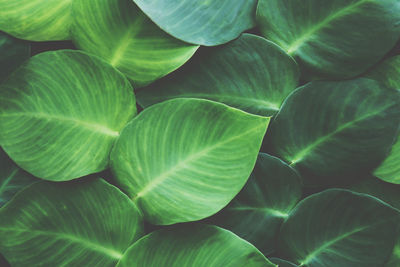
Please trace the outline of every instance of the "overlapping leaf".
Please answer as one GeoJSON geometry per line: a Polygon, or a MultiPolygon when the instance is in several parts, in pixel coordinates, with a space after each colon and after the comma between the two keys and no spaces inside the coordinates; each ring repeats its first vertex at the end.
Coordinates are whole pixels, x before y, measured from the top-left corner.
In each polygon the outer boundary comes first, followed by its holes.
{"type": "Polygon", "coordinates": [[[231,267],[241,266],[262,267],[270,267],[277,266],[270,262],[252,245],[226,230],[214,226],[202,225],[189,226],[183,225],[181,226],[156,231],[142,238],[127,250],[127,251],[116,267],[157,267],[161,266],[176,267],[218,267],[222,266],[231,267]]]}
{"type": "Polygon", "coordinates": [[[253,169],[262,140],[269,122],[269,118],[249,114],[222,104],[206,100],[194,99],[174,99],[153,106],[145,110],[128,124],[121,134],[111,154],[111,166],[118,182],[143,212],[147,220],[155,224],[170,224],[198,220],[214,214],[228,204],[244,185],[253,169]]]}
{"type": "Polygon", "coordinates": [[[151,21],[140,10],[131,0],[96,0],[92,1],[82,0],[74,0],[73,7],[74,24],[73,29],[73,39],[75,44],[80,48],[103,58],[112,65],[116,67],[131,79],[136,86],[142,86],[151,82],[171,72],[179,67],[189,59],[199,47],[195,45],[190,45],[175,39],[162,31],[151,21]]]}
{"type": "Polygon", "coordinates": [[[53,52],[42,53],[32,58],[14,73],[2,86],[0,90],[0,143],[9,156],[21,167],[36,176],[42,178],[55,181],[68,180],[103,170],[107,165],[111,148],[120,131],[136,112],[135,99],[132,88],[127,79],[111,66],[95,57],[87,55],[78,51],[64,50],[53,52]]]}
{"type": "Polygon", "coordinates": [[[114,266],[123,255],[126,249],[143,234],[143,224],[141,216],[135,205],[118,189],[108,184],[102,178],[83,182],[61,183],[40,182],[30,186],[17,195],[13,200],[3,207],[0,212],[0,251],[13,266],[114,266]]]}
{"type": "Polygon", "coordinates": [[[360,266],[371,267],[382,266],[389,256],[392,250],[396,237],[395,230],[400,221],[400,213],[386,204],[373,197],[363,194],[354,193],[350,191],[341,189],[331,189],[326,191],[313,195],[301,201],[282,226],[280,236],[280,252],[288,259],[301,266],[313,267],[334,266],[360,266]]]}
{"type": "Polygon", "coordinates": [[[266,116],[275,115],[286,96],[298,86],[299,71],[296,62],[276,45],[260,37],[249,34],[244,34],[236,40],[224,46],[203,51],[197,55],[187,64],[177,71],[139,92],[137,96],[140,104],[145,107],[170,98],[182,98],[186,97],[203,98],[219,102],[253,113],[266,116]]]}
{"type": "Polygon", "coordinates": [[[397,91],[388,89],[378,82],[363,78],[354,80],[338,82],[312,82],[294,91],[287,99],[273,122],[268,136],[273,152],[281,157],[302,172],[325,176],[351,174],[370,171],[380,163],[389,151],[396,137],[400,120],[400,96],[397,91]]]}
{"type": "Polygon", "coordinates": [[[0,0],[0,30],[8,33],[18,38],[35,41],[66,40],[70,39],[70,28],[72,20],[71,11],[72,0],[0,0]]]}
{"type": "Polygon", "coordinates": [[[300,64],[305,75],[308,79],[325,78],[349,78],[360,74],[379,61],[396,43],[400,36],[400,6],[397,0],[306,0],[302,1],[290,0],[260,0],[257,9],[257,17],[263,36],[279,45],[296,58],[300,64]]]}
{"type": "Polygon", "coordinates": [[[0,207],[10,200],[18,191],[31,184],[39,180],[34,177],[21,169],[12,162],[0,147],[0,207]]]}
{"type": "Polygon", "coordinates": [[[246,185],[230,204],[219,213],[215,217],[212,221],[218,225],[233,232],[253,244],[266,255],[274,251],[276,247],[276,238],[282,223],[288,216],[291,210],[301,198],[301,183],[300,178],[297,172],[279,159],[260,152],[256,165],[246,185]]]}
{"type": "Polygon", "coordinates": [[[217,1],[207,0],[155,0],[151,1],[143,0],[133,0],[144,12],[148,16],[161,28],[173,36],[186,42],[196,44],[210,46],[222,44],[230,41],[236,38],[244,31],[253,27],[255,24],[254,19],[257,0],[235,0],[235,2],[228,0],[221,0],[217,1]]]}
{"type": "Polygon", "coordinates": [[[30,46],[28,42],[16,39],[0,31],[0,82],[2,81],[23,62],[29,58],[30,54],[30,46]]]}

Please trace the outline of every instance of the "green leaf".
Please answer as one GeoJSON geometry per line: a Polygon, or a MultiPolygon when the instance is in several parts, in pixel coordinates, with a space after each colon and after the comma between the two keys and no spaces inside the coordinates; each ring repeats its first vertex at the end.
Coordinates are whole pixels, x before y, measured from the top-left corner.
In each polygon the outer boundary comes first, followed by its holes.
{"type": "Polygon", "coordinates": [[[396,237],[396,227],[399,222],[399,212],[374,197],[341,189],[331,189],[310,196],[299,203],[282,226],[280,236],[280,252],[289,260],[302,266],[312,267],[335,266],[356,266],[371,267],[382,266],[385,261],[391,253],[396,237]]]}
{"type": "Polygon", "coordinates": [[[0,82],[2,81],[21,64],[30,57],[30,45],[28,42],[17,39],[7,34],[0,32],[0,82]]]}
{"type": "Polygon", "coordinates": [[[234,4],[229,0],[221,0],[217,1],[207,0],[155,0],[151,1],[145,0],[133,0],[148,17],[153,21],[162,29],[173,36],[186,42],[201,45],[211,46],[218,45],[228,42],[236,38],[244,31],[251,28],[255,25],[254,19],[257,0],[235,0],[234,4]]]}
{"type": "Polygon", "coordinates": [[[72,20],[71,13],[72,0],[0,0],[0,30],[8,33],[18,38],[34,41],[69,40],[70,36],[70,28],[72,20]]]}
{"type": "Polygon", "coordinates": [[[143,212],[146,220],[154,224],[160,224],[164,225],[202,219],[215,213],[229,203],[245,184],[254,166],[262,140],[269,122],[269,118],[249,114],[222,104],[206,100],[194,99],[175,99],[151,106],[130,122],[122,132],[111,154],[111,167],[118,183],[128,194],[143,212]]]}
{"type": "Polygon", "coordinates": [[[340,79],[353,77],[360,74],[378,62],[396,43],[400,36],[400,6],[397,0],[305,0],[301,1],[289,0],[259,0],[257,11],[257,19],[263,36],[284,48],[289,54],[294,56],[302,68],[303,73],[309,79],[327,78],[332,79],[340,79]]]}
{"type": "Polygon", "coordinates": [[[0,143],[9,156],[22,168],[36,176],[41,178],[55,181],[68,180],[103,170],[107,167],[111,149],[121,130],[136,113],[135,99],[132,88],[128,80],[111,66],[95,57],[91,56],[79,51],[67,50],[42,53],[33,57],[10,76],[0,89],[0,143]]]}
{"type": "Polygon", "coordinates": [[[0,251],[13,266],[114,266],[129,246],[143,234],[143,224],[141,216],[137,208],[120,190],[101,179],[95,179],[82,182],[58,183],[42,182],[36,183],[20,192],[15,198],[0,210],[0,251]]]}
{"type": "Polygon", "coordinates": [[[244,34],[236,40],[224,46],[209,49],[204,51],[209,53],[199,53],[187,64],[169,76],[162,79],[141,91],[137,95],[139,104],[145,107],[167,99],[187,97],[203,98],[220,102],[256,114],[267,116],[275,115],[286,96],[298,86],[299,74],[298,67],[294,60],[279,47],[263,38],[249,34],[244,34]]]}
{"type": "Polygon", "coordinates": [[[272,124],[268,137],[272,152],[296,167],[302,174],[307,173],[323,176],[337,176],[355,174],[372,170],[384,159],[395,139],[400,121],[400,95],[397,91],[388,89],[378,82],[363,78],[354,80],[335,82],[312,82],[296,90],[287,98],[272,124]]]}
{"type": "Polygon", "coordinates": [[[198,47],[195,45],[190,45],[175,39],[162,31],[149,19],[144,14],[131,0],[95,0],[91,1],[83,0],[74,0],[73,7],[74,24],[72,29],[73,41],[80,48],[103,58],[130,78],[136,86],[143,86],[171,72],[179,67],[184,63],[194,54],[198,47]]]}
{"type": "Polygon", "coordinates": [[[270,261],[276,264],[280,267],[295,267],[298,266],[288,261],[277,258],[270,258],[270,261]]]}
{"type": "MultiPolygon", "coordinates": [[[[364,76],[379,81],[383,83],[388,87],[400,90],[400,55],[388,59],[373,69],[364,76]]],[[[374,175],[383,180],[391,183],[400,184],[400,135],[399,135],[390,153],[380,166],[374,171],[374,175]]]]}
{"type": "Polygon", "coordinates": [[[164,266],[173,267],[222,267],[246,266],[257,267],[270,267],[277,266],[270,262],[252,245],[228,231],[215,226],[203,225],[182,225],[156,231],[142,238],[129,248],[116,267],[133,267],[137,266],[156,267],[164,266]]]}
{"type": "Polygon", "coordinates": [[[281,224],[288,216],[291,210],[301,198],[302,194],[302,188],[300,178],[296,171],[279,159],[263,153],[259,153],[256,165],[246,185],[238,195],[230,204],[214,217],[212,221],[218,225],[233,232],[257,247],[261,251],[266,255],[272,254],[276,247],[276,240],[281,224]]]}
{"type": "Polygon", "coordinates": [[[34,177],[21,169],[12,162],[0,147],[0,207],[6,203],[20,190],[38,180],[34,177]]]}

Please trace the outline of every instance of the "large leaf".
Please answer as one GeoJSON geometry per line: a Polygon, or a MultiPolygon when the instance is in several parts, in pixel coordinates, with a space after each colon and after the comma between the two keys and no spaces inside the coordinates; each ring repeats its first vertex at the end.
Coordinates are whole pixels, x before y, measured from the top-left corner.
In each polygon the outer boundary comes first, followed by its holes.
{"type": "Polygon", "coordinates": [[[16,37],[23,39],[35,41],[66,40],[70,38],[70,26],[72,21],[71,10],[72,0],[0,0],[0,30],[8,33],[16,37]]]}
{"type": "Polygon", "coordinates": [[[305,0],[301,1],[291,0],[260,0],[257,9],[257,17],[263,36],[275,42],[296,58],[300,64],[305,75],[312,79],[319,78],[342,78],[353,77],[363,72],[380,60],[396,43],[400,35],[400,29],[398,25],[400,20],[400,6],[398,0],[305,0]]]}
{"type": "Polygon", "coordinates": [[[23,190],[10,202],[0,209],[0,251],[13,266],[114,266],[129,246],[143,234],[143,224],[141,216],[137,208],[120,190],[101,179],[96,179],[79,183],[74,182],[59,184],[47,182],[39,182],[23,190]]]}
{"type": "Polygon", "coordinates": [[[19,40],[4,33],[0,31],[0,82],[3,80],[23,62],[30,57],[30,47],[29,43],[25,41],[19,40]]]}
{"type": "MultiPolygon", "coordinates": [[[[388,59],[376,67],[366,74],[366,77],[377,80],[383,83],[388,87],[400,90],[400,55],[388,59]]],[[[374,175],[383,180],[389,182],[393,183],[400,184],[400,135],[399,135],[396,142],[393,146],[391,151],[389,155],[378,168],[374,171],[374,175]]]]}
{"type": "Polygon", "coordinates": [[[234,4],[229,0],[221,0],[217,1],[207,0],[155,0],[151,1],[145,0],[133,0],[144,12],[151,19],[161,28],[173,36],[186,42],[201,45],[212,46],[222,44],[230,41],[236,38],[244,31],[254,26],[254,19],[257,0],[235,0],[234,4]]]}
{"type": "Polygon", "coordinates": [[[147,18],[137,6],[130,0],[74,0],[73,8],[74,24],[72,32],[74,42],[78,47],[101,57],[127,75],[136,85],[141,86],[149,83],[171,72],[179,67],[189,59],[199,47],[195,45],[190,45],[175,39],[162,31],[151,20],[147,18]]]}
{"type": "Polygon", "coordinates": [[[54,52],[46,52],[33,57],[10,76],[0,89],[0,143],[9,156],[21,167],[36,176],[45,179],[57,181],[72,179],[103,170],[107,165],[111,148],[120,131],[136,112],[135,99],[132,88],[128,80],[111,66],[97,58],[78,51],[66,50],[61,50],[54,52]]]}
{"type": "Polygon", "coordinates": [[[130,122],[122,132],[111,154],[111,166],[117,181],[144,213],[145,219],[154,224],[170,224],[198,220],[214,214],[230,202],[245,184],[254,166],[262,140],[269,122],[269,118],[249,114],[222,104],[206,100],[194,99],[174,99],[150,107],[130,122]]]}
{"type": "Polygon", "coordinates": [[[270,261],[276,264],[278,264],[279,267],[295,267],[298,266],[288,261],[277,258],[270,258],[270,261]]]}
{"type": "Polygon", "coordinates": [[[280,236],[280,252],[290,260],[302,266],[312,267],[335,266],[356,266],[371,267],[382,266],[385,261],[391,253],[396,237],[396,227],[399,222],[399,212],[375,198],[368,195],[355,193],[341,189],[331,189],[311,196],[301,201],[282,226],[280,236]]]}
{"type": "Polygon", "coordinates": [[[287,98],[272,124],[268,137],[273,151],[302,172],[325,176],[337,176],[370,171],[384,159],[396,137],[400,120],[400,95],[397,91],[388,89],[376,81],[361,78],[355,80],[336,82],[312,82],[296,90],[287,98]]]}
{"type": "Polygon", "coordinates": [[[187,64],[177,71],[138,93],[138,102],[145,107],[167,99],[185,97],[204,98],[220,102],[256,114],[269,116],[276,113],[286,96],[298,86],[299,71],[296,62],[277,46],[261,37],[249,34],[245,34],[236,40],[224,46],[209,49],[197,55],[187,64]]]}
{"type": "Polygon", "coordinates": [[[213,220],[216,224],[226,229],[230,230],[254,245],[267,256],[276,249],[276,237],[282,223],[287,217],[292,208],[295,206],[300,199],[302,194],[300,178],[296,171],[279,159],[263,153],[260,153],[255,167],[250,178],[245,186],[235,199],[225,208],[221,212],[217,214],[213,220]]]}
{"type": "Polygon", "coordinates": [[[12,162],[0,147],[0,207],[10,200],[17,192],[25,187],[38,180],[34,177],[21,169],[12,162]]]}
{"type": "Polygon", "coordinates": [[[257,267],[271,267],[276,266],[267,260],[254,246],[238,237],[229,231],[214,226],[202,225],[193,225],[191,226],[181,225],[153,232],[138,241],[128,249],[116,267],[162,267],[166,266],[171,267],[232,267],[246,266],[257,267]]]}

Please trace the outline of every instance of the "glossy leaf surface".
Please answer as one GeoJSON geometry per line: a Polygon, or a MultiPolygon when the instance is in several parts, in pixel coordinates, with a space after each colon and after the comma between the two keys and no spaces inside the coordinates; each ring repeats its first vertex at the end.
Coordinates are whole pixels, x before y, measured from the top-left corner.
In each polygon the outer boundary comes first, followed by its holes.
{"type": "Polygon", "coordinates": [[[154,224],[170,224],[198,220],[214,214],[230,202],[245,184],[254,166],[261,143],[269,122],[269,118],[249,114],[212,101],[196,99],[175,99],[151,106],[130,122],[122,132],[111,154],[111,166],[118,183],[128,194],[143,212],[146,220],[154,224]]]}
{"type": "Polygon", "coordinates": [[[383,160],[389,151],[396,137],[400,120],[400,95],[397,91],[388,89],[381,84],[372,80],[362,78],[354,80],[337,82],[312,82],[294,91],[286,100],[273,122],[268,136],[273,151],[301,172],[324,176],[355,174],[371,170],[383,160]]]}
{"type": "Polygon", "coordinates": [[[40,178],[57,181],[68,180],[103,170],[108,165],[109,155],[113,144],[122,128],[136,113],[135,99],[131,85],[125,77],[111,66],[97,58],[78,51],[66,50],[43,53],[33,57],[16,71],[0,88],[0,143],[9,156],[22,168],[40,178]]]}
{"type": "Polygon", "coordinates": [[[276,247],[276,240],[281,224],[288,216],[291,210],[301,198],[302,194],[301,183],[300,178],[296,171],[279,159],[263,153],[260,153],[255,167],[250,178],[242,190],[229,205],[216,215],[213,222],[225,229],[230,230],[255,246],[266,255],[272,253],[276,247]]]}
{"type": "Polygon", "coordinates": [[[396,237],[393,233],[399,223],[400,213],[386,204],[373,197],[363,194],[354,193],[350,191],[341,189],[330,189],[311,196],[301,201],[292,212],[281,228],[280,239],[280,251],[288,259],[301,266],[317,267],[332,266],[364,266],[369,267],[382,266],[391,253],[396,237]]]}
{"type": "Polygon", "coordinates": [[[110,185],[100,178],[89,181],[81,182],[61,183],[39,182],[23,190],[10,202],[0,210],[0,251],[13,266],[38,266],[38,262],[43,266],[114,266],[129,246],[143,234],[143,223],[140,213],[133,203],[120,191],[115,187],[110,185]]]}
{"type": "Polygon", "coordinates": [[[73,35],[74,42],[79,48],[104,58],[108,62],[126,75],[134,82],[135,86],[142,86],[151,82],[171,72],[179,67],[189,59],[199,47],[195,45],[190,45],[175,39],[162,31],[130,0],[96,0],[92,1],[82,0],[74,0],[73,9],[74,20],[73,35]]]}
{"type": "Polygon", "coordinates": [[[244,31],[253,27],[255,24],[254,19],[257,0],[237,0],[233,3],[229,0],[221,0],[217,1],[207,0],[155,0],[151,1],[143,0],[133,0],[144,12],[150,18],[162,29],[173,36],[186,42],[196,44],[210,46],[222,44],[230,41],[236,38],[244,31]]]}
{"type": "Polygon", "coordinates": [[[267,260],[254,246],[228,231],[214,226],[203,225],[189,226],[183,225],[180,227],[173,227],[169,229],[158,230],[144,237],[129,248],[116,267],[157,267],[161,266],[180,267],[218,267],[222,266],[231,267],[247,266],[256,267],[271,267],[276,266],[267,260]]]}
{"type": "Polygon", "coordinates": [[[140,104],[145,107],[167,99],[188,97],[203,98],[224,103],[251,113],[267,116],[271,116],[277,112],[286,96],[298,86],[299,72],[296,62],[276,45],[260,37],[249,34],[244,34],[236,40],[226,45],[216,48],[210,48],[204,51],[200,51],[190,62],[177,71],[151,85],[138,93],[137,97],[140,104]]]}
{"type": "Polygon", "coordinates": [[[268,39],[278,44],[297,59],[305,76],[309,79],[330,79],[349,78],[360,74],[379,61],[396,43],[400,36],[399,22],[400,18],[400,5],[398,0],[306,0],[302,1],[290,0],[260,0],[257,9],[257,17],[262,34],[268,39]]]}

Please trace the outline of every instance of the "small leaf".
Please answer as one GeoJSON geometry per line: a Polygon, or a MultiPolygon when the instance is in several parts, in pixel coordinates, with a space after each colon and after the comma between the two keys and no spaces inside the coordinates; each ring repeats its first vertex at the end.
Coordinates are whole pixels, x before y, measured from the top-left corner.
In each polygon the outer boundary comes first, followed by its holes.
{"type": "Polygon", "coordinates": [[[34,41],[43,41],[66,40],[70,39],[70,28],[72,20],[71,13],[72,0],[0,0],[0,30],[8,33],[18,38],[34,41]]]}
{"type": "Polygon", "coordinates": [[[175,99],[151,106],[130,122],[122,132],[111,154],[111,167],[118,183],[128,194],[143,212],[146,220],[154,224],[161,224],[165,225],[202,219],[215,213],[229,203],[245,184],[254,166],[262,140],[269,122],[269,118],[249,114],[222,104],[206,100],[194,99],[175,99]]]}
{"type": "Polygon", "coordinates": [[[232,202],[212,219],[213,222],[220,226],[233,232],[254,245],[266,255],[270,254],[276,249],[276,238],[282,223],[288,216],[291,210],[301,198],[302,194],[300,177],[295,170],[279,159],[263,153],[260,153],[255,167],[250,178],[245,186],[232,202]]]}
{"type": "Polygon", "coordinates": [[[74,0],[73,7],[74,24],[72,29],[73,41],[80,48],[103,58],[130,78],[136,86],[143,86],[171,72],[179,67],[183,64],[194,54],[198,47],[195,45],[190,45],[175,39],[162,31],[130,0],[74,0]]]}
{"type": "Polygon", "coordinates": [[[103,170],[107,167],[111,149],[120,132],[125,125],[136,113],[135,99],[131,85],[125,77],[111,66],[97,58],[78,51],[68,50],[58,50],[60,51],[42,53],[33,57],[16,71],[9,78],[0,88],[0,143],[8,155],[22,168],[40,178],[56,181],[68,180],[103,170]]]}
{"type": "Polygon", "coordinates": [[[133,0],[144,12],[151,19],[162,29],[173,36],[186,42],[201,45],[211,46],[218,45],[228,42],[236,38],[244,31],[254,27],[255,23],[254,19],[257,0],[235,0],[234,4],[229,0],[220,0],[216,1],[210,0],[155,0],[151,1],[143,0],[133,0]]]}
{"type": "Polygon", "coordinates": [[[39,180],[34,177],[21,169],[12,162],[0,147],[0,207],[6,203],[19,191],[25,187],[39,180]]]}
{"type": "Polygon", "coordinates": [[[26,60],[30,57],[30,44],[25,41],[17,39],[7,34],[0,32],[0,83],[12,72],[20,65],[26,60]]]}
{"type": "Polygon", "coordinates": [[[232,267],[236,266],[269,267],[277,266],[270,262],[252,245],[228,231],[215,226],[201,225],[183,225],[156,231],[142,238],[129,248],[116,267],[158,267],[162,266],[175,267],[232,267]]]}
{"type": "Polygon", "coordinates": [[[279,109],[281,104],[288,94],[296,88],[299,78],[299,71],[296,62],[276,45],[260,37],[249,34],[244,34],[236,40],[224,46],[208,49],[208,53],[199,53],[180,69],[139,92],[137,96],[139,104],[145,107],[170,98],[182,98],[186,97],[203,98],[224,103],[251,113],[267,116],[274,115],[279,109]]]}
{"type": "Polygon", "coordinates": [[[103,179],[96,179],[83,182],[61,183],[40,182],[33,185],[20,192],[15,198],[0,210],[0,251],[13,266],[41,266],[114,266],[129,246],[143,234],[143,223],[140,213],[133,203],[120,191],[115,187],[108,184],[103,179]]]}
{"type": "Polygon", "coordinates": [[[312,267],[333,266],[360,266],[371,267],[382,266],[391,253],[396,237],[396,228],[399,223],[400,213],[386,204],[373,197],[341,189],[331,189],[310,196],[299,203],[282,226],[280,236],[280,252],[289,260],[302,266],[312,267]]]}
{"type": "Polygon", "coordinates": [[[257,9],[257,17],[262,35],[284,48],[289,54],[294,56],[302,68],[303,74],[309,79],[339,79],[355,77],[374,65],[388,52],[394,47],[400,36],[400,6],[397,0],[304,0],[300,1],[290,0],[260,0],[257,9]]]}
{"type": "Polygon", "coordinates": [[[361,78],[355,80],[336,82],[312,82],[296,90],[287,98],[272,124],[268,137],[273,152],[294,166],[302,173],[310,173],[322,176],[338,176],[368,172],[378,165],[385,157],[389,151],[397,134],[400,121],[400,95],[397,91],[388,89],[376,81],[361,78]]]}

